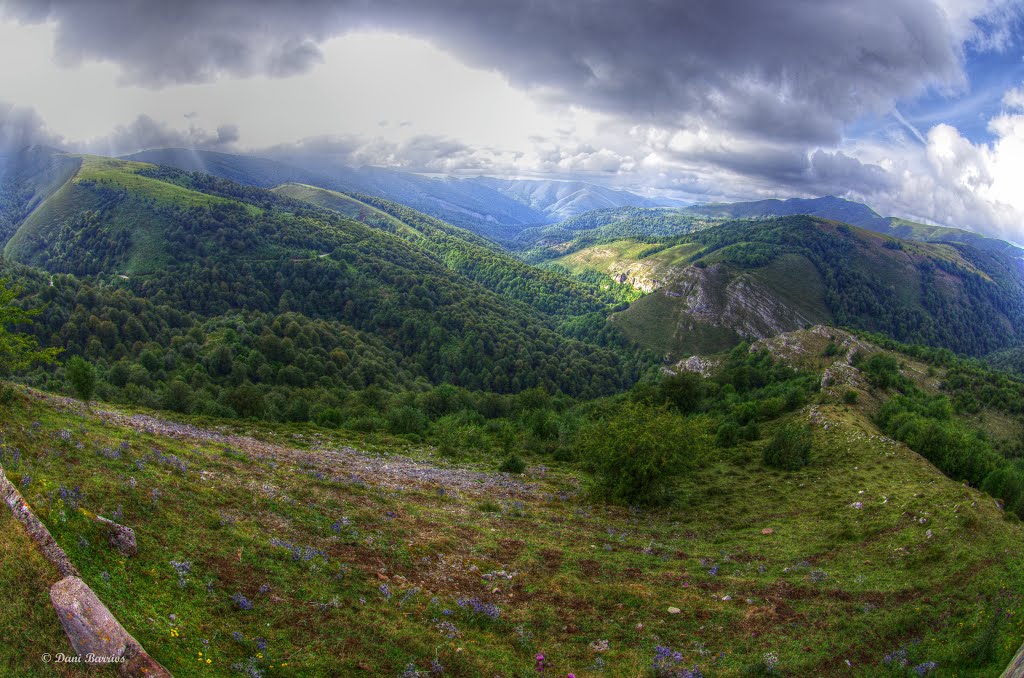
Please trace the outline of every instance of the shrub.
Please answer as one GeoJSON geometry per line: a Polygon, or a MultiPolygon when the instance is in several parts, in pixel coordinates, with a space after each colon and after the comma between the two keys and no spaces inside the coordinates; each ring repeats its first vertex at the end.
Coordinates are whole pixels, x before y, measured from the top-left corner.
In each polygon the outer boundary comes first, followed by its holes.
{"type": "Polygon", "coordinates": [[[594,473],[594,493],[606,501],[631,505],[648,505],[662,503],[670,498],[673,481],[693,465],[707,445],[706,425],[704,419],[687,419],[662,409],[634,403],[625,405],[605,422],[598,422],[580,434],[579,447],[594,473]]]}
{"type": "Polygon", "coordinates": [[[718,447],[726,448],[735,446],[739,440],[740,436],[740,427],[733,421],[724,421],[718,428],[716,432],[716,438],[715,442],[718,447]]]}
{"type": "Polygon", "coordinates": [[[808,427],[792,422],[788,422],[780,427],[764,449],[763,458],[764,463],[771,467],[783,470],[797,470],[808,465],[810,461],[810,454],[812,447],[812,434],[808,427]]]}
{"type": "Polygon", "coordinates": [[[78,398],[86,402],[92,399],[96,385],[96,371],[94,366],[79,356],[74,356],[68,362],[66,368],[66,375],[74,393],[78,398]]]}
{"type": "Polygon", "coordinates": [[[390,410],[387,415],[388,429],[391,433],[398,434],[412,434],[422,432],[428,426],[428,421],[426,416],[423,411],[418,408],[413,406],[405,405],[390,410]]]}
{"type": "Polygon", "coordinates": [[[875,388],[884,389],[900,385],[903,380],[900,375],[899,364],[895,358],[880,353],[872,356],[859,367],[865,374],[869,383],[875,388]]]}
{"type": "Polygon", "coordinates": [[[859,395],[856,391],[852,390],[846,390],[843,395],[843,402],[846,404],[852,405],[857,403],[859,399],[859,395]]]}
{"type": "Polygon", "coordinates": [[[499,471],[508,473],[519,474],[523,473],[526,469],[526,463],[520,456],[513,454],[504,459],[499,467],[499,471]]]}

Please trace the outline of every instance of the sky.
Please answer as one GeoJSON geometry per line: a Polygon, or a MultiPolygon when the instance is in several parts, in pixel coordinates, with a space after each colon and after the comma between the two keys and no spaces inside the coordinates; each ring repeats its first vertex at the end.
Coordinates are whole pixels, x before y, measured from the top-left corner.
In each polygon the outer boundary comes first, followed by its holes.
{"type": "Polygon", "coordinates": [[[1024,0],[689,0],[514,0],[177,0],[0,0],[0,151],[40,142],[73,151],[117,155],[154,147],[191,147],[283,158],[328,157],[353,166],[369,164],[427,173],[576,179],[699,202],[833,194],[865,202],[884,214],[965,228],[1024,242],[1024,4],[1024,0]]]}

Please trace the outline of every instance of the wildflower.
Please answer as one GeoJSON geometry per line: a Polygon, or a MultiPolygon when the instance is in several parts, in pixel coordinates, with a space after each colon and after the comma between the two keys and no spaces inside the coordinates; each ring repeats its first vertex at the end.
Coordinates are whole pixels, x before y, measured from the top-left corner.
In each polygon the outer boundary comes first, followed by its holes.
{"type": "Polygon", "coordinates": [[[535,668],[538,673],[542,673],[545,668],[545,656],[541,653],[537,653],[535,660],[536,664],[535,668]]]}
{"type": "Polygon", "coordinates": [[[458,605],[464,609],[469,609],[474,614],[481,614],[491,619],[496,619],[500,617],[501,613],[500,609],[494,604],[481,601],[475,598],[461,598],[456,601],[458,605]]]}
{"type": "Polygon", "coordinates": [[[414,587],[407,592],[401,599],[399,603],[399,607],[402,607],[405,602],[412,598],[415,594],[419,592],[420,589],[418,587],[414,587]]]}
{"type": "Polygon", "coordinates": [[[187,575],[191,573],[192,562],[188,561],[170,561],[170,565],[174,568],[179,578],[179,586],[183,588],[187,585],[187,575]]]}
{"type": "Polygon", "coordinates": [[[238,609],[245,611],[253,609],[253,603],[242,594],[241,593],[237,593],[232,596],[232,601],[238,609]]]}
{"type": "Polygon", "coordinates": [[[379,585],[379,590],[388,602],[390,600],[392,595],[389,587],[387,583],[379,585]]]}
{"type": "Polygon", "coordinates": [[[32,478],[28,475],[23,475],[21,482],[22,487],[24,488],[28,487],[31,483],[32,478]]]}
{"type": "Polygon", "coordinates": [[[447,620],[435,620],[435,628],[443,635],[450,640],[457,638],[460,634],[456,626],[451,622],[447,620]]]}
{"type": "Polygon", "coordinates": [[[719,567],[717,564],[712,567],[711,567],[709,571],[709,575],[713,576],[717,576],[717,575],[719,571],[719,567]]]}
{"type": "Polygon", "coordinates": [[[937,669],[938,665],[936,662],[930,661],[929,662],[925,662],[914,667],[913,666],[913,671],[919,676],[923,676],[928,674],[937,669]]]}
{"type": "Polygon", "coordinates": [[[237,642],[241,643],[245,640],[243,634],[237,631],[235,631],[231,634],[233,639],[237,642]]]}

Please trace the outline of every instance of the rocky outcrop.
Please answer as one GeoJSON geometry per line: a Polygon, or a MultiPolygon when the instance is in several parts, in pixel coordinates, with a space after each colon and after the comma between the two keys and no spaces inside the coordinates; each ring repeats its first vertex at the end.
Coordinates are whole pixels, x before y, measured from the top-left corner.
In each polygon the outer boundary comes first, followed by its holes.
{"type": "Polygon", "coordinates": [[[707,325],[731,329],[741,336],[752,339],[760,339],[795,330],[811,324],[811,320],[758,285],[742,274],[737,275],[721,264],[715,264],[705,268],[691,266],[681,271],[672,284],[662,292],[683,298],[687,315],[707,325]]]}
{"type": "Polygon", "coordinates": [[[650,275],[649,267],[642,262],[637,262],[624,268],[612,271],[611,276],[614,281],[620,284],[624,284],[649,294],[665,285],[663,280],[650,275]]]}
{"type": "Polygon", "coordinates": [[[711,376],[712,372],[720,365],[720,361],[700,357],[695,355],[687,358],[678,362],[671,368],[663,368],[663,371],[669,374],[679,374],[685,372],[697,373],[706,378],[711,376]]]}
{"type": "Polygon", "coordinates": [[[51,601],[75,652],[88,663],[117,665],[120,676],[171,677],[170,673],[148,655],[142,647],[121,625],[83,580],[76,577],[65,577],[52,586],[50,591],[51,601]]]}

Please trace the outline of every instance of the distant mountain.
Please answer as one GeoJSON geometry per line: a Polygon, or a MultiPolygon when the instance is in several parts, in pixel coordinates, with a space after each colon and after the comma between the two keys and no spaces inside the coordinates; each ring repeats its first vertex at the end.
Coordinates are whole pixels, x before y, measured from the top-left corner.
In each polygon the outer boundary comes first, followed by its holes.
{"type": "Polygon", "coordinates": [[[525,226],[553,221],[545,213],[479,183],[455,179],[429,177],[377,167],[352,168],[335,161],[314,156],[281,156],[279,160],[188,149],[152,149],[124,157],[128,160],[147,162],[188,171],[199,171],[247,185],[268,188],[289,183],[305,184],[337,191],[365,194],[398,202],[447,222],[495,240],[505,240],[512,237],[525,226]]]}
{"type": "Polygon", "coordinates": [[[594,210],[631,206],[638,207],[681,206],[677,201],[652,199],[583,182],[540,180],[503,179],[488,177],[467,178],[431,177],[379,167],[352,168],[328,158],[298,155],[272,159],[189,149],[150,149],[124,157],[124,159],[172,167],[186,171],[198,171],[252,186],[270,188],[284,184],[303,184],[348,193],[358,193],[391,200],[497,241],[508,242],[526,227],[547,225],[594,210]]]}
{"type": "Polygon", "coordinates": [[[680,202],[667,199],[651,199],[628,192],[577,181],[502,179],[487,177],[480,177],[470,180],[498,191],[546,214],[549,222],[561,221],[593,210],[623,207],[641,207],[682,206],[680,202]]]}
{"type": "Polygon", "coordinates": [[[960,229],[922,224],[895,217],[883,217],[866,205],[833,196],[807,199],[794,198],[785,200],[771,199],[751,202],[719,203],[691,206],[684,210],[690,214],[721,218],[752,218],[786,216],[802,214],[843,222],[895,237],[928,242],[962,242],[983,250],[1003,252],[1018,258],[1024,257],[1024,250],[1007,242],[960,229]]]}
{"type": "Polygon", "coordinates": [[[331,181],[328,177],[278,161],[264,158],[190,149],[172,148],[146,150],[123,157],[128,160],[172,167],[185,171],[206,173],[243,184],[263,188],[270,188],[285,183],[313,183],[331,181]]]}

